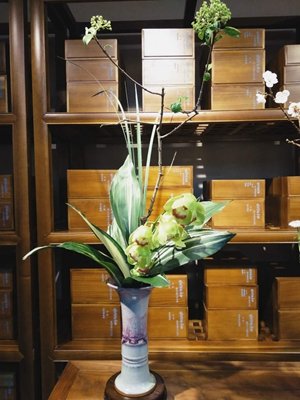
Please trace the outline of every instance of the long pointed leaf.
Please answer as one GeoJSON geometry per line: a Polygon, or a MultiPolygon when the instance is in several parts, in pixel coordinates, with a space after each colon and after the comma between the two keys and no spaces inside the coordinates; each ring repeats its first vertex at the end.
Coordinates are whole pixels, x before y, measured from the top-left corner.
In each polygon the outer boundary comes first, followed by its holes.
{"type": "Polygon", "coordinates": [[[132,276],[132,279],[136,280],[136,281],[148,284],[154,287],[160,287],[160,288],[164,287],[168,287],[170,283],[167,278],[163,275],[159,274],[159,275],[148,277],[136,276],[132,276]]]}
{"type": "Polygon", "coordinates": [[[70,207],[81,216],[81,217],[86,223],[97,238],[101,241],[108,251],[122,272],[125,278],[130,276],[130,268],[127,262],[127,258],[124,251],[116,241],[107,233],[93,224],[86,218],[84,214],[71,204],[67,203],[69,207],[70,207]]]}

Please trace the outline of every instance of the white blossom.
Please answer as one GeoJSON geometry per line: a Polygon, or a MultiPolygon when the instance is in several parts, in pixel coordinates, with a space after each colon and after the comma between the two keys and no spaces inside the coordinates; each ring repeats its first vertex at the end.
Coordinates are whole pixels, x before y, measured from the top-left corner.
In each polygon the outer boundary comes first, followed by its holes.
{"type": "Polygon", "coordinates": [[[289,226],[293,227],[294,228],[300,228],[300,220],[294,220],[290,222],[289,221],[289,226]]]}
{"type": "Polygon", "coordinates": [[[271,73],[273,72],[266,70],[263,74],[263,78],[267,87],[272,88],[274,84],[278,83],[278,81],[276,73],[271,73]]]}
{"type": "Polygon", "coordinates": [[[296,103],[297,102],[293,102],[291,103],[290,104],[287,112],[290,116],[291,114],[291,117],[298,118],[300,117],[300,102],[296,103]]]}
{"type": "Polygon", "coordinates": [[[283,104],[286,103],[290,94],[291,93],[287,90],[282,90],[284,91],[278,91],[274,99],[275,103],[279,104],[283,104]]]}
{"type": "Polygon", "coordinates": [[[265,104],[266,102],[265,94],[258,92],[256,94],[256,99],[257,103],[261,103],[265,104]]]}

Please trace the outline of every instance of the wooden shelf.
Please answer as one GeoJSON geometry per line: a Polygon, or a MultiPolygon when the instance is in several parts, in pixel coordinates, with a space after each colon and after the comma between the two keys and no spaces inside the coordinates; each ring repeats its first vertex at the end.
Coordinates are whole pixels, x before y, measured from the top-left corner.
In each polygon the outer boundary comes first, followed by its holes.
{"type": "Polygon", "coordinates": [[[0,234],[0,244],[3,245],[15,245],[18,243],[19,243],[20,238],[19,237],[16,233],[15,231],[1,231],[0,234]]]}
{"type": "Polygon", "coordinates": [[[0,340],[0,357],[1,361],[6,362],[19,362],[21,361],[23,357],[19,349],[18,343],[14,340],[0,340]]]}
{"type": "MultiPolygon", "coordinates": [[[[219,230],[227,230],[236,233],[236,236],[230,242],[235,244],[242,243],[297,243],[297,234],[295,230],[285,229],[259,229],[255,230],[249,229],[245,229],[225,228],[219,230]]],[[[60,243],[67,241],[72,241],[89,243],[94,244],[99,244],[99,242],[96,238],[94,234],[88,231],[77,231],[56,231],[50,233],[47,238],[44,244],[51,243],[55,244],[60,243]]]]}
{"type": "Polygon", "coordinates": [[[9,113],[0,113],[0,124],[4,125],[5,124],[11,124],[15,123],[17,119],[15,114],[9,113]]]}

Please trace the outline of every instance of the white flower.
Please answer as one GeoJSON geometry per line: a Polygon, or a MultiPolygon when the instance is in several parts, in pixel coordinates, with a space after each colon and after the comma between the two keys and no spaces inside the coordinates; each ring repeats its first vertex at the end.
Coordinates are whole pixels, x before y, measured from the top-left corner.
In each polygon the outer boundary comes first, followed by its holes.
{"type": "Polygon", "coordinates": [[[291,114],[291,117],[298,118],[300,117],[300,102],[297,103],[293,102],[291,103],[290,104],[287,112],[290,116],[291,114]]]}
{"type": "Polygon", "coordinates": [[[272,88],[274,84],[278,83],[278,81],[276,73],[272,73],[271,71],[265,71],[263,74],[263,78],[267,87],[272,88]]]}
{"type": "Polygon", "coordinates": [[[266,102],[265,94],[263,94],[259,92],[257,92],[256,95],[256,99],[257,103],[261,103],[265,104],[266,102]]]}
{"type": "Polygon", "coordinates": [[[293,227],[294,228],[300,228],[300,220],[294,220],[290,222],[289,221],[289,226],[293,227]]]}
{"type": "Polygon", "coordinates": [[[286,103],[288,98],[290,94],[291,93],[287,90],[282,90],[284,91],[278,91],[274,99],[275,103],[282,104],[286,103]]]}

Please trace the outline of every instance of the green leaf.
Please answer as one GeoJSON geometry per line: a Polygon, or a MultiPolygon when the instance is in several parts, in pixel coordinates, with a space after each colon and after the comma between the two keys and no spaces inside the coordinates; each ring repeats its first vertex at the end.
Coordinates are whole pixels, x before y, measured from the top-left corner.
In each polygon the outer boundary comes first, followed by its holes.
{"type": "Polygon", "coordinates": [[[77,208],[72,205],[67,203],[67,205],[80,215],[83,220],[84,220],[91,230],[95,235],[103,244],[106,248],[119,268],[122,272],[124,277],[125,278],[130,276],[130,267],[128,263],[127,264],[127,259],[126,255],[124,251],[116,241],[107,233],[90,222],[77,208]]]}
{"type": "Polygon", "coordinates": [[[170,110],[175,113],[181,112],[182,110],[182,106],[181,102],[177,101],[179,102],[175,102],[170,105],[170,110]]]}
{"type": "Polygon", "coordinates": [[[211,77],[211,74],[207,71],[203,74],[203,78],[204,82],[206,82],[210,81],[211,77]]]}
{"type": "Polygon", "coordinates": [[[223,29],[224,33],[225,33],[230,36],[233,37],[237,37],[237,39],[240,35],[240,31],[237,29],[233,27],[229,26],[225,26],[223,29]]]}
{"type": "Polygon", "coordinates": [[[136,280],[136,281],[151,285],[151,286],[160,288],[164,287],[168,287],[170,283],[169,282],[167,278],[163,275],[159,274],[159,275],[147,277],[137,276],[132,276],[132,279],[136,280]]]}
{"type": "Polygon", "coordinates": [[[161,250],[161,252],[156,254],[156,258],[152,268],[151,269],[151,274],[156,275],[154,274],[164,273],[175,268],[188,263],[188,262],[205,258],[219,251],[234,235],[233,233],[213,230],[209,229],[205,230],[193,230],[189,232],[190,236],[188,239],[184,240],[186,247],[183,249],[177,249],[173,246],[168,246],[161,250]]]}
{"type": "Polygon", "coordinates": [[[128,239],[131,233],[139,226],[140,220],[140,211],[141,193],[139,184],[131,158],[128,155],[125,162],[115,175],[112,181],[110,191],[110,201],[114,217],[123,235],[125,241],[128,243],[128,239]]]}

